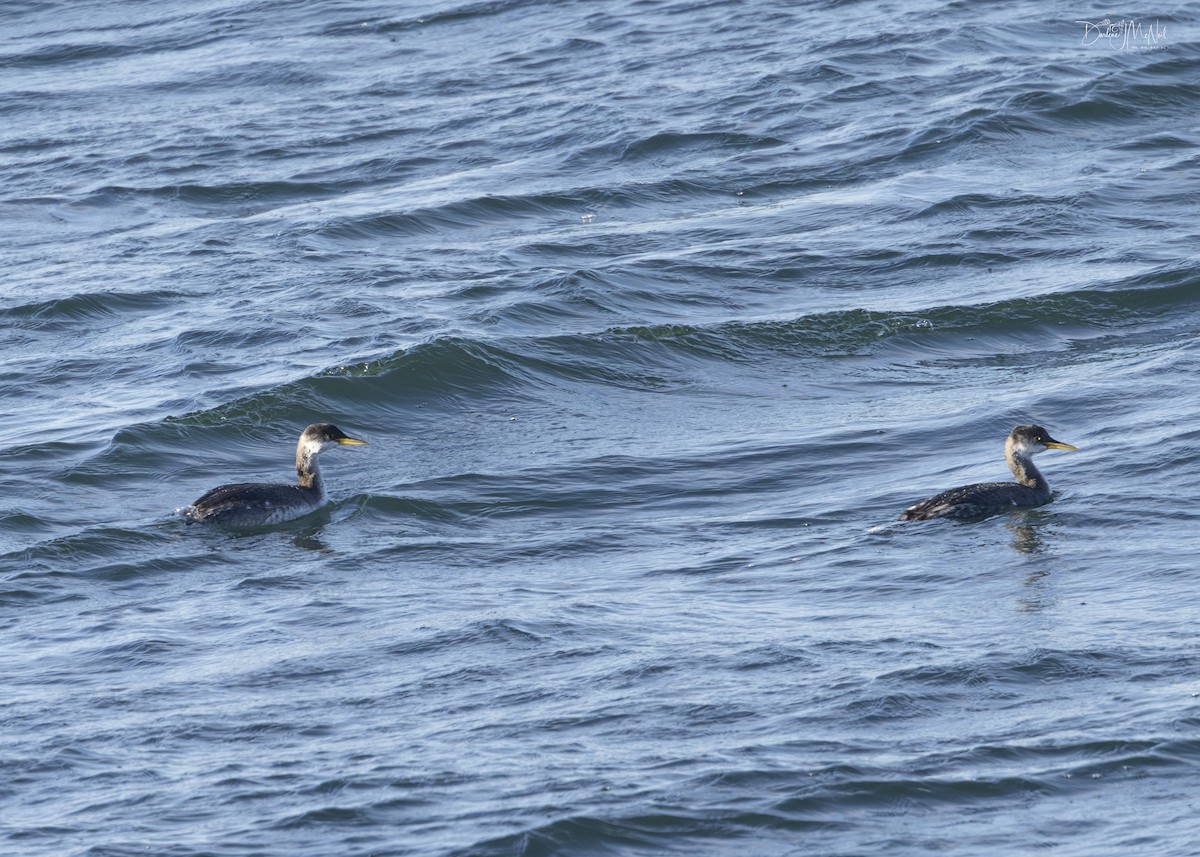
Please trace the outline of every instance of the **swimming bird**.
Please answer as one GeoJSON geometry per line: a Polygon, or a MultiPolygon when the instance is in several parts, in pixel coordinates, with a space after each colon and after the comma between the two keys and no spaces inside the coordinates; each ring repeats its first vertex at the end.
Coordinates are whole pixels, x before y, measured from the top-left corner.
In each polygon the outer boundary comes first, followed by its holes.
{"type": "Polygon", "coordinates": [[[1018,507],[1040,506],[1050,501],[1051,491],[1048,482],[1032,462],[1032,456],[1048,449],[1077,451],[1075,446],[1052,439],[1045,428],[1035,425],[1020,425],[1013,429],[1005,442],[1005,459],[1017,482],[978,483],[948,490],[906,509],[900,516],[900,520],[924,520],[936,518],[968,518],[992,514],[1018,507]]]}
{"type": "Polygon", "coordinates": [[[181,510],[181,514],[191,522],[211,522],[236,526],[261,526],[286,522],[313,512],[326,502],[327,497],[316,457],[325,450],[343,445],[367,445],[366,441],[350,437],[332,424],[310,424],[299,437],[295,457],[298,484],[271,483],[241,483],[222,485],[207,492],[190,505],[181,510]]]}

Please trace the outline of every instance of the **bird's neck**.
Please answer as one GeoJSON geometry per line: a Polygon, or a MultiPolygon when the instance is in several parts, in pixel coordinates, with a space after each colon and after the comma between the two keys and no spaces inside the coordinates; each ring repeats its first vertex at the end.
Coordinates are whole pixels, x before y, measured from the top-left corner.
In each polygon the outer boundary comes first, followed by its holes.
{"type": "Polygon", "coordinates": [[[323,489],[322,479],[316,454],[298,448],[296,458],[296,468],[300,487],[317,491],[319,494],[323,489]]]}
{"type": "Polygon", "coordinates": [[[1017,482],[1025,486],[1039,490],[1048,491],[1048,482],[1036,467],[1030,456],[1010,451],[1006,457],[1008,465],[1017,482]]]}

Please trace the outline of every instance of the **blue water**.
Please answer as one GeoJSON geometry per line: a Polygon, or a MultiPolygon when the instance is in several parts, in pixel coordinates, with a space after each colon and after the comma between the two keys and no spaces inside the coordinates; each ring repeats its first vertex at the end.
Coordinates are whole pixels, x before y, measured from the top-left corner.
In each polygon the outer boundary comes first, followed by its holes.
{"type": "Polygon", "coordinates": [[[665,2],[195,3],[8,3],[0,65],[0,728],[0,852],[24,855],[313,855],[1193,855],[1200,775],[1200,644],[1196,641],[1200,330],[1200,3],[1112,11],[1064,4],[665,2]],[[321,420],[371,442],[323,457],[330,506],[294,523],[249,532],[186,525],[173,512],[220,482],[289,479],[296,435],[321,420]],[[1038,458],[1057,494],[1053,504],[972,522],[896,523],[903,507],[952,485],[1003,478],[1002,439],[1021,422],[1037,422],[1081,450],[1038,458]]]}

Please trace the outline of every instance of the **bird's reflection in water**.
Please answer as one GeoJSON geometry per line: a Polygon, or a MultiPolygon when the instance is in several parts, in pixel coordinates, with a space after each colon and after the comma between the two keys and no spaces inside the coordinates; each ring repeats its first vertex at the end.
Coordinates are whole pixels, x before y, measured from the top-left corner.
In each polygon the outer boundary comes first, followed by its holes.
{"type": "Polygon", "coordinates": [[[1026,585],[1026,589],[1017,600],[1018,610],[1022,612],[1033,613],[1040,612],[1054,605],[1057,600],[1050,588],[1050,575],[1048,571],[1038,570],[1026,576],[1022,582],[1026,585]]]}
{"type": "Polygon", "coordinates": [[[1016,552],[1024,554],[1038,554],[1044,552],[1045,546],[1040,532],[1040,528],[1029,523],[1026,516],[1022,516],[1022,520],[1018,522],[1008,522],[1005,526],[1009,530],[1011,538],[1010,545],[1016,552]]]}
{"type": "MultiPolygon", "coordinates": [[[[1048,516],[1038,511],[1029,511],[1017,520],[1005,523],[1011,537],[1010,546],[1016,551],[1029,557],[1037,557],[1045,553],[1046,549],[1043,527],[1039,524],[1048,516]]],[[[1025,589],[1016,602],[1019,612],[1039,612],[1053,605],[1057,600],[1050,588],[1050,572],[1041,568],[1035,568],[1022,579],[1025,589]]]]}

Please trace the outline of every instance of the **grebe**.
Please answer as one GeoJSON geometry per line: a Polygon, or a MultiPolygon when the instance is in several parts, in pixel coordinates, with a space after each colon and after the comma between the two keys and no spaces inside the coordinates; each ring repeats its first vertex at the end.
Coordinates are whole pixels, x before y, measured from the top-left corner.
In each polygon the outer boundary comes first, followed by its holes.
{"type": "Polygon", "coordinates": [[[1044,427],[1033,425],[1022,425],[1014,428],[1005,443],[1006,462],[1017,481],[973,484],[948,490],[906,509],[900,516],[900,520],[924,520],[936,518],[969,518],[992,514],[1018,507],[1040,506],[1050,501],[1051,495],[1049,484],[1032,462],[1032,456],[1048,449],[1076,451],[1077,447],[1052,439],[1044,427]]]}
{"type": "Polygon", "coordinates": [[[180,511],[191,522],[210,522],[244,527],[270,525],[292,520],[315,511],[325,503],[327,497],[316,457],[323,451],[341,445],[366,445],[366,441],[350,437],[335,426],[328,424],[312,424],[304,430],[298,441],[295,459],[299,484],[267,483],[241,483],[224,485],[211,490],[180,511]]]}

